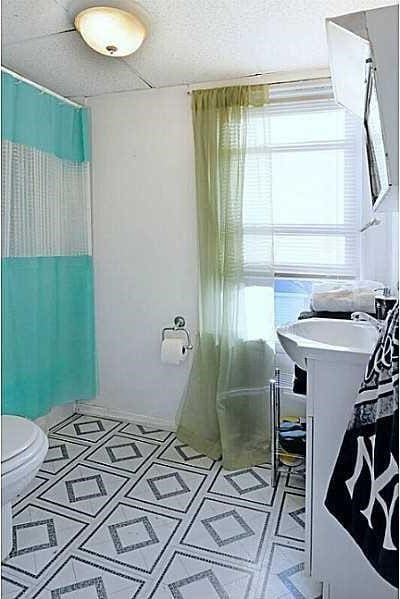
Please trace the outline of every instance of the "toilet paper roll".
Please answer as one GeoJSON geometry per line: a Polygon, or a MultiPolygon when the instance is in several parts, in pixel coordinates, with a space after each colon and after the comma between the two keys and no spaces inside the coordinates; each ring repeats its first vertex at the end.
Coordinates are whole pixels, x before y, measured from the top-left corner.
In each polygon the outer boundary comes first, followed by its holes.
{"type": "Polygon", "coordinates": [[[186,359],[187,354],[187,350],[185,346],[185,340],[181,338],[167,338],[162,341],[161,348],[161,361],[164,363],[179,365],[183,361],[186,359]]]}

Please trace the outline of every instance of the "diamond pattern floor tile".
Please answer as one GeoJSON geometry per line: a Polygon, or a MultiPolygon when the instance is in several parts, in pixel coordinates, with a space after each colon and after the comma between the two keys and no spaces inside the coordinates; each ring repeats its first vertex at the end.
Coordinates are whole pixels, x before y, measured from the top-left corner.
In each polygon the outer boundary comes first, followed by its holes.
{"type": "Polygon", "coordinates": [[[58,556],[86,527],[85,523],[75,518],[68,517],[52,510],[43,509],[38,506],[32,504],[26,506],[18,512],[13,514],[13,544],[11,553],[8,558],[5,567],[37,578],[58,556]]]}
{"type": "Polygon", "coordinates": [[[276,535],[283,538],[292,539],[300,541],[304,541],[305,533],[305,499],[303,495],[287,492],[285,492],[283,496],[276,529],[276,535]]]}
{"type": "Polygon", "coordinates": [[[49,449],[46,457],[40,470],[41,472],[49,474],[57,474],[70,465],[72,461],[82,455],[88,449],[87,445],[80,444],[69,441],[64,441],[56,437],[49,436],[49,449]]]}
{"type": "Polygon", "coordinates": [[[232,472],[178,440],[173,433],[153,427],[94,416],[75,414],[51,428],[49,452],[40,472],[13,506],[13,550],[2,566],[2,596],[9,599],[318,599],[321,594],[321,586],[304,575],[304,478],[295,472],[281,477],[275,490],[270,485],[270,467],[266,464],[232,472]]]}
{"type": "Polygon", "coordinates": [[[120,429],[124,434],[128,434],[145,438],[149,440],[154,440],[164,442],[168,439],[172,437],[172,432],[166,431],[160,429],[133,423],[128,423],[120,429]]]}
{"type": "Polygon", "coordinates": [[[111,431],[117,428],[122,422],[109,419],[101,418],[93,416],[79,415],[78,417],[59,426],[52,429],[52,434],[77,440],[93,443],[102,439],[111,431]]]}
{"type": "Polygon", "coordinates": [[[293,597],[293,599],[322,599],[322,593],[321,584],[314,581],[304,573],[304,552],[300,549],[294,547],[290,547],[278,542],[273,542],[271,546],[270,553],[266,569],[261,596],[270,599],[278,599],[283,596],[293,597]]]}
{"type": "Polygon", "coordinates": [[[270,514],[263,511],[206,498],[202,502],[195,516],[180,543],[194,548],[236,559],[240,561],[256,564],[261,556],[270,514]]]}
{"type": "Polygon", "coordinates": [[[48,482],[48,478],[38,474],[33,480],[30,484],[25,490],[23,494],[18,496],[17,497],[13,505],[15,507],[23,501],[27,499],[32,500],[35,498],[42,486],[48,482]]]}
{"type": "Polygon", "coordinates": [[[159,455],[159,459],[163,461],[186,465],[191,467],[198,468],[202,470],[211,470],[215,462],[203,454],[202,454],[185,444],[174,438],[173,442],[159,455]]]}
{"type": "Polygon", "coordinates": [[[112,599],[133,599],[137,597],[144,583],[143,580],[110,570],[88,560],[84,560],[78,557],[71,556],[63,563],[53,577],[32,596],[35,598],[68,599],[68,597],[75,599],[112,599]]]}
{"type": "Polygon", "coordinates": [[[92,463],[112,467],[116,470],[120,470],[129,474],[133,474],[139,470],[142,466],[159,448],[159,444],[118,435],[114,435],[87,455],[84,462],[92,463]]]}
{"type": "Polygon", "coordinates": [[[18,599],[24,594],[28,587],[27,586],[16,581],[11,579],[4,575],[1,581],[1,595],[3,599],[18,599]]]}
{"type": "Polygon", "coordinates": [[[288,489],[292,489],[301,492],[305,493],[305,480],[304,475],[293,473],[289,473],[287,476],[286,484],[286,488],[288,489]]]}
{"type": "Polygon", "coordinates": [[[94,556],[104,557],[111,561],[133,569],[151,573],[156,565],[181,522],[179,518],[157,513],[147,509],[133,507],[126,503],[121,502],[114,506],[112,510],[81,546],[82,550],[94,556]]]}
{"type": "Polygon", "coordinates": [[[91,516],[96,516],[122,487],[128,479],[118,474],[114,474],[81,464],[79,464],[58,480],[38,497],[42,500],[57,506],[66,507],[79,513],[91,516]]]}
{"type": "Polygon", "coordinates": [[[190,472],[186,470],[170,467],[163,464],[153,463],[151,466],[134,485],[125,496],[147,504],[162,506],[171,510],[179,512],[187,512],[206,477],[204,474],[196,472],[190,472]]]}
{"type": "Polygon", "coordinates": [[[156,599],[171,597],[175,599],[244,599],[248,597],[253,581],[254,575],[251,571],[198,557],[183,552],[177,551],[173,555],[162,577],[157,583],[150,597],[156,599]]]}
{"type": "Polygon", "coordinates": [[[267,467],[254,467],[233,471],[225,471],[221,467],[214,481],[208,490],[210,494],[219,496],[221,498],[229,498],[233,497],[238,499],[265,507],[270,507],[273,503],[275,495],[275,489],[271,486],[270,479],[270,469],[267,467]]]}

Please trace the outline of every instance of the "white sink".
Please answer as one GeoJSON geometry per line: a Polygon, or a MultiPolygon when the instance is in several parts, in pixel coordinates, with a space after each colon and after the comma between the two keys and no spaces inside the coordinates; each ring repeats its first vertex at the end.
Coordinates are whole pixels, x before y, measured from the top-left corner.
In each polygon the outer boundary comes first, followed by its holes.
{"type": "Polygon", "coordinates": [[[277,328],[277,335],[282,346],[291,359],[302,369],[307,370],[307,357],[331,360],[344,359],[353,361],[359,358],[365,359],[365,355],[370,355],[378,338],[378,332],[374,326],[368,323],[348,320],[317,318],[302,320],[277,328]]]}

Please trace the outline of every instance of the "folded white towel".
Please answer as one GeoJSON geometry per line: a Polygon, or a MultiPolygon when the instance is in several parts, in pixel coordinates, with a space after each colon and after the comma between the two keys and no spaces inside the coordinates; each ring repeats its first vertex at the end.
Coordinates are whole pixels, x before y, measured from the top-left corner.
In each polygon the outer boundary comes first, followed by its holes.
{"type": "Polygon", "coordinates": [[[311,300],[311,308],[315,311],[346,312],[362,311],[371,313],[375,313],[375,302],[376,290],[383,287],[382,283],[375,281],[354,281],[349,283],[339,282],[319,283],[314,285],[311,300]]]}

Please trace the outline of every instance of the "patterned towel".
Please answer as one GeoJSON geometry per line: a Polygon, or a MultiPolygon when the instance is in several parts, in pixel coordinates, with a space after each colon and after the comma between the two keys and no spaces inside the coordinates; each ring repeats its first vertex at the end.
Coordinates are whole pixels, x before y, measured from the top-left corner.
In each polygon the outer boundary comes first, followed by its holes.
{"type": "Polygon", "coordinates": [[[399,307],[397,303],[387,318],[384,329],[369,361],[348,428],[345,434],[336,464],[331,478],[326,498],[325,505],[329,511],[349,533],[377,572],[393,586],[398,587],[398,504],[399,488],[398,465],[398,395],[399,373],[399,307]]]}

